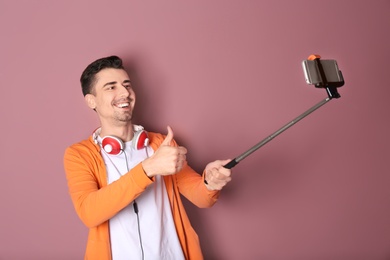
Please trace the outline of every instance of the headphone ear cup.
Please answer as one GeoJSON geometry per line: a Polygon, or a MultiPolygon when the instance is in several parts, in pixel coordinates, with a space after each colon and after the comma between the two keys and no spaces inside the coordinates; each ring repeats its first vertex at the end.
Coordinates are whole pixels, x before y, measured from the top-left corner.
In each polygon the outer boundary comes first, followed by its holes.
{"type": "Polygon", "coordinates": [[[123,151],[124,147],[123,141],[114,136],[105,136],[102,140],[102,146],[105,151],[109,154],[113,155],[117,155],[121,153],[123,151]]]}
{"type": "Polygon", "coordinates": [[[135,133],[132,142],[132,147],[138,150],[139,150],[145,147],[149,144],[149,139],[146,131],[145,130],[141,130],[136,132],[135,133]]]}

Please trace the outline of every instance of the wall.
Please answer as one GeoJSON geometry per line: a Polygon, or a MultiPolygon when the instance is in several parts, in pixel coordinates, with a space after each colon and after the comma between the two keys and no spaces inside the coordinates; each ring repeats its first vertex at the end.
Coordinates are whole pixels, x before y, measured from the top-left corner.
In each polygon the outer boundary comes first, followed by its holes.
{"type": "Polygon", "coordinates": [[[0,60],[1,169],[0,259],[83,259],[87,231],[75,213],[69,197],[62,162],[64,148],[86,137],[99,125],[96,116],[84,103],[79,83],[80,74],[87,64],[100,57],[116,54],[124,58],[134,82],[137,95],[136,122],[142,124],[150,131],[166,132],[166,124],[171,125],[178,141],[189,149],[189,163],[199,171],[211,160],[235,157],[326,97],[326,91],[306,85],[300,62],[313,53],[321,54],[323,58],[337,60],[347,82],[340,90],[341,99],[334,99],[234,167],[234,179],[223,192],[218,203],[212,209],[198,209],[186,202],[189,215],[200,237],[206,259],[388,259],[390,255],[390,214],[389,101],[390,91],[388,80],[390,5],[389,0],[343,1],[174,1],[96,1],[0,0],[0,29],[1,37],[0,60]]]}

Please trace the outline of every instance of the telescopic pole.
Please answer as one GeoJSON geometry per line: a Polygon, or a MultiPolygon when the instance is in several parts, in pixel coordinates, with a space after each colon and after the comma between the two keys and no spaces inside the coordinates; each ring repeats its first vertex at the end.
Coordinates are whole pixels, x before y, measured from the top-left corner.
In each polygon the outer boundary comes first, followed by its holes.
{"type": "Polygon", "coordinates": [[[266,144],[280,134],[313,112],[331,100],[331,99],[332,98],[328,97],[327,98],[323,100],[306,111],[285,125],[272,134],[267,137],[248,150],[229,162],[223,167],[230,169],[234,167],[236,165],[242,160],[254,152],[258,149],[266,144]]]}

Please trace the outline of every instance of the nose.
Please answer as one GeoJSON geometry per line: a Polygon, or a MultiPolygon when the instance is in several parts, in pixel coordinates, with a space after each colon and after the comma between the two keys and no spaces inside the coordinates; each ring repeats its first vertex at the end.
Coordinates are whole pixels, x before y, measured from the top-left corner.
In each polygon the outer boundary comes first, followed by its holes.
{"type": "Polygon", "coordinates": [[[122,97],[129,97],[131,93],[130,89],[125,86],[121,86],[119,96],[122,97]]]}

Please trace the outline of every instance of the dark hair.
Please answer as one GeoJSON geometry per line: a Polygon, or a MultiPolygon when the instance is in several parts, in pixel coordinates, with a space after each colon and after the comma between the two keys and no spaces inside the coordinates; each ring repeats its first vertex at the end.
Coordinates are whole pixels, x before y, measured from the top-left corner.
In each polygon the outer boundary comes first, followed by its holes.
{"type": "Polygon", "coordinates": [[[94,84],[96,80],[95,75],[102,70],[107,68],[124,69],[122,61],[119,57],[115,56],[108,56],[110,57],[105,57],[97,60],[93,62],[89,65],[86,68],[83,72],[80,79],[83,95],[91,94],[93,90],[93,84],[94,84]]]}

